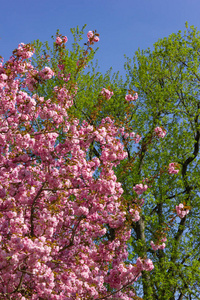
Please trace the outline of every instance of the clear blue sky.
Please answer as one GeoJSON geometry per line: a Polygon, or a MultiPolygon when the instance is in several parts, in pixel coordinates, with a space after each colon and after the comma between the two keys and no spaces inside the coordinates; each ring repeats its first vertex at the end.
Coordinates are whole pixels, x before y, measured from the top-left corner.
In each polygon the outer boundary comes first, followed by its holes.
{"type": "Polygon", "coordinates": [[[96,29],[100,35],[99,50],[97,56],[101,71],[104,72],[112,66],[114,71],[119,71],[123,74],[124,54],[131,58],[138,47],[145,49],[152,46],[157,40],[179,30],[184,30],[184,25],[186,21],[200,30],[200,0],[94,0],[11,0],[1,1],[0,36],[0,54],[7,59],[11,54],[13,49],[16,48],[19,42],[27,43],[39,38],[42,41],[51,40],[51,36],[55,34],[57,29],[60,29],[60,33],[69,37],[68,45],[72,42],[72,37],[70,32],[70,28],[87,24],[86,31],[96,29]]]}

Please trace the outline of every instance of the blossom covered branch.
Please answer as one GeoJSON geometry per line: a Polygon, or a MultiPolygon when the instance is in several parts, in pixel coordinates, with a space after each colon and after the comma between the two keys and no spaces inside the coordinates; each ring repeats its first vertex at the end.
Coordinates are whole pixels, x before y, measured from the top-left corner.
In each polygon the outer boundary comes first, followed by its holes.
{"type": "MultiPolygon", "coordinates": [[[[64,72],[63,64],[58,65],[58,71],[48,67],[38,70],[32,66],[31,58],[35,50],[30,45],[20,44],[7,63],[0,65],[0,183],[0,298],[17,299],[56,299],[105,299],[112,293],[124,300],[134,299],[135,295],[129,287],[129,283],[137,280],[143,271],[152,271],[153,265],[149,258],[138,258],[135,266],[126,262],[128,257],[127,242],[130,238],[131,231],[125,219],[130,213],[133,223],[140,219],[139,213],[144,199],[138,200],[138,204],[128,211],[122,202],[123,189],[112,169],[128,156],[119,138],[120,134],[131,138],[138,144],[141,138],[133,132],[125,134],[123,129],[117,127],[111,117],[104,118],[97,126],[91,125],[84,120],[81,124],[77,118],[69,117],[68,111],[72,105],[78,88],[64,72]],[[38,94],[38,86],[54,78],[64,78],[64,83],[53,88],[51,100],[38,94]],[[91,144],[96,142],[101,150],[99,156],[87,157],[91,144]],[[114,239],[108,238],[108,227],[115,231],[114,239]]],[[[87,35],[89,47],[100,40],[97,33],[90,30],[87,35]]],[[[55,43],[57,52],[67,41],[67,36],[57,36],[55,43]]],[[[136,183],[134,190],[138,196],[146,191],[150,186],[136,183]]],[[[114,93],[104,87],[99,95],[106,101],[110,99],[114,93]]],[[[169,173],[177,173],[176,166],[171,164],[169,173]]],[[[132,99],[130,95],[126,97],[126,101],[137,100],[137,94],[132,99]]],[[[77,72],[85,66],[85,62],[77,66],[77,72]]],[[[157,130],[158,137],[165,135],[157,130]]]]}

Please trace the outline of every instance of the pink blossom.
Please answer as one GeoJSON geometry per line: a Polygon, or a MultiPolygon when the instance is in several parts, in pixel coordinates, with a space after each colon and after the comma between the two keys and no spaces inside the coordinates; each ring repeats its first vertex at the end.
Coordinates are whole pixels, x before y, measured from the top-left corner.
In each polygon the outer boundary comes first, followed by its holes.
{"type": "Polygon", "coordinates": [[[153,263],[150,259],[145,259],[143,268],[144,268],[145,271],[150,271],[154,268],[153,263]]]}
{"type": "Polygon", "coordinates": [[[135,188],[134,186],[133,189],[138,195],[139,195],[146,191],[148,187],[147,185],[140,184],[136,184],[135,188]]]}
{"type": "Polygon", "coordinates": [[[163,242],[160,246],[159,244],[159,249],[163,250],[166,246],[165,242],[164,244],[163,242]]]}
{"type": "Polygon", "coordinates": [[[125,139],[129,137],[129,133],[125,133],[124,136],[125,139]]]}
{"type": "Polygon", "coordinates": [[[63,38],[63,42],[66,43],[68,40],[67,36],[64,36],[63,38]]]}
{"type": "Polygon", "coordinates": [[[160,127],[156,127],[154,130],[156,133],[158,137],[163,138],[165,137],[166,133],[166,131],[162,128],[160,127]]]}
{"type": "Polygon", "coordinates": [[[134,143],[139,143],[139,141],[140,141],[142,137],[138,134],[135,134],[135,132],[132,132],[128,135],[132,138],[134,138],[132,139],[136,142],[134,143]]]}
{"type": "Polygon", "coordinates": [[[17,51],[17,55],[23,59],[27,59],[31,57],[32,56],[34,52],[29,45],[25,45],[24,43],[20,43],[18,46],[17,51]]]}
{"type": "Polygon", "coordinates": [[[125,100],[131,102],[129,101],[134,101],[138,99],[138,95],[136,92],[134,96],[130,94],[129,94],[125,96],[125,100]]]}
{"type": "Polygon", "coordinates": [[[87,34],[88,40],[92,38],[94,35],[92,31],[89,31],[87,34]]]}
{"type": "Polygon", "coordinates": [[[99,42],[99,37],[97,36],[96,35],[93,39],[94,42],[99,42]]]}
{"type": "Polygon", "coordinates": [[[161,242],[166,242],[167,240],[166,236],[165,238],[164,236],[161,240],[161,242]]]}
{"type": "Polygon", "coordinates": [[[140,141],[142,137],[138,134],[137,133],[134,139],[135,143],[139,143],[139,141],[140,141]]]}
{"type": "Polygon", "coordinates": [[[130,135],[130,137],[134,138],[135,136],[135,132],[131,132],[130,135]]]}
{"type": "Polygon", "coordinates": [[[159,247],[157,244],[156,246],[152,240],[150,243],[153,250],[156,251],[160,248],[159,247]]]}
{"type": "Polygon", "coordinates": [[[7,80],[8,78],[9,77],[5,74],[1,74],[0,76],[0,80],[7,80]]]}
{"type": "Polygon", "coordinates": [[[39,74],[42,78],[46,80],[47,79],[49,79],[53,77],[54,76],[54,72],[48,67],[45,67],[42,71],[39,72],[39,74]]]}
{"type": "Polygon", "coordinates": [[[133,217],[132,221],[133,219],[133,222],[136,222],[140,220],[140,216],[138,211],[134,209],[130,209],[130,213],[133,217]]]}
{"type": "Polygon", "coordinates": [[[61,45],[62,43],[62,39],[58,36],[56,39],[56,44],[61,45]]]}
{"type": "Polygon", "coordinates": [[[177,207],[176,205],[176,210],[177,214],[180,218],[184,218],[189,212],[189,209],[185,209],[184,204],[180,203],[177,207]]]}
{"type": "Polygon", "coordinates": [[[125,96],[125,100],[127,101],[131,101],[135,99],[134,98],[131,94],[129,94],[125,96]]]}
{"type": "Polygon", "coordinates": [[[103,88],[101,92],[102,95],[108,100],[112,97],[114,93],[111,91],[107,89],[103,88]]]}
{"type": "Polygon", "coordinates": [[[63,63],[62,65],[58,65],[58,67],[60,70],[64,70],[65,66],[63,63]]]}
{"type": "Polygon", "coordinates": [[[177,164],[175,163],[170,163],[168,169],[168,173],[171,174],[177,174],[179,171],[179,169],[175,169],[176,166],[177,168],[177,164]]]}
{"type": "Polygon", "coordinates": [[[154,243],[152,240],[150,243],[153,250],[156,251],[159,249],[162,250],[166,247],[166,244],[165,243],[159,244],[154,244],[154,243]]]}
{"type": "Polygon", "coordinates": [[[140,272],[145,270],[146,271],[150,271],[154,268],[153,263],[150,259],[141,259],[140,256],[137,260],[136,264],[138,269],[140,272]]]}

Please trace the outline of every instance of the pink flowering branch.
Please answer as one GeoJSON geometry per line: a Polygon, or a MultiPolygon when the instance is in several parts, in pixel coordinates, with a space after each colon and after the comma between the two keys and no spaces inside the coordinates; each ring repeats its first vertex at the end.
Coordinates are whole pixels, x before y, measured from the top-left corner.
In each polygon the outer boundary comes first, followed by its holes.
{"type": "MultiPolygon", "coordinates": [[[[116,294],[117,293],[119,293],[121,291],[134,283],[138,277],[140,273],[138,273],[131,281],[127,283],[119,289],[115,291],[112,292],[106,296],[105,296],[95,299],[98,300],[106,299],[116,294]]],[[[120,298],[110,298],[113,299],[122,299],[120,298]]]]}

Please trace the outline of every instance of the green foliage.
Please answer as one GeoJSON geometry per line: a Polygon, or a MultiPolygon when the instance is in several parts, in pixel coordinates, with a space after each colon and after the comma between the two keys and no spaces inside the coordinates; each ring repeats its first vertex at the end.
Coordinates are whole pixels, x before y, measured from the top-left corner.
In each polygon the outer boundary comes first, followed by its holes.
{"type": "MultiPolygon", "coordinates": [[[[164,228],[163,224],[168,224],[167,239],[167,248],[163,251],[159,250],[156,254],[151,254],[151,249],[147,249],[147,256],[152,255],[155,267],[151,275],[152,299],[198,299],[200,283],[199,278],[199,225],[200,200],[199,193],[200,166],[199,155],[199,124],[200,92],[199,88],[200,80],[200,34],[193,26],[183,33],[179,32],[156,42],[153,50],[148,49],[144,51],[138,50],[133,59],[133,64],[129,58],[126,63],[127,77],[131,77],[130,87],[137,90],[140,98],[137,108],[137,120],[135,127],[140,128],[145,136],[153,126],[163,126],[167,132],[165,139],[149,145],[143,158],[143,164],[140,173],[143,177],[155,174],[171,161],[178,162],[181,168],[178,176],[168,176],[164,173],[154,180],[152,187],[144,207],[143,212],[145,219],[145,238],[148,246],[151,239],[155,242],[155,231],[164,228]],[[190,213],[184,220],[176,219],[170,223],[172,212],[176,205],[183,202],[191,207],[190,213]]],[[[148,292],[145,288],[145,283],[143,282],[144,299],[149,299],[147,296],[148,292]]]]}

